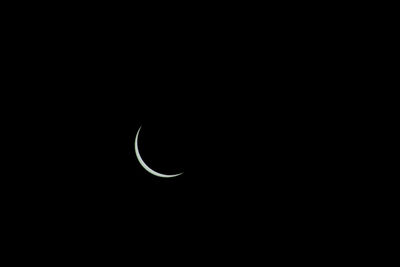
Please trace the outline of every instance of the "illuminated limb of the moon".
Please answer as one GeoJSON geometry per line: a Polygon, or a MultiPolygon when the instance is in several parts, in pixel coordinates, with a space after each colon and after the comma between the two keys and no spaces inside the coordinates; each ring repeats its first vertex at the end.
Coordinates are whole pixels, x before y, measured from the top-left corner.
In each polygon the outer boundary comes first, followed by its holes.
{"type": "Polygon", "coordinates": [[[149,173],[158,177],[165,178],[172,178],[180,175],[184,173],[182,173],[170,175],[159,173],[153,170],[149,167],[147,165],[143,160],[139,152],[138,145],[138,139],[141,128],[142,127],[140,127],[136,135],[135,142],[135,153],[138,160],[141,166],[149,173]]]}

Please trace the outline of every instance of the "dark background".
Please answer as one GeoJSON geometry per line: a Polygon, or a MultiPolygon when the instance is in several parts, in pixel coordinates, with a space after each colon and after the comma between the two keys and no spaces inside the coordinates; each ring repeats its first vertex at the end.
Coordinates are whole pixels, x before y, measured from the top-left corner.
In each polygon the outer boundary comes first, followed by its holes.
{"type": "Polygon", "coordinates": [[[275,26],[260,30],[255,27],[242,27],[238,24],[224,24],[184,23],[178,20],[168,25],[150,20],[137,21],[130,16],[118,16],[118,20],[71,24],[69,19],[53,23],[54,18],[32,23],[22,23],[20,31],[13,31],[8,53],[13,59],[7,69],[15,75],[10,86],[14,91],[31,88],[17,95],[22,119],[15,122],[18,127],[16,143],[22,144],[22,166],[15,167],[12,176],[8,202],[20,204],[14,210],[26,218],[20,221],[36,221],[49,229],[62,228],[65,235],[89,236],[95,240],[115,236],[127,243],[139,234],[156,237],[158,233],[180,233],[184,238],[186,232],[211,238],[210,228],[231,238],[255,229],[281,229],[283,233],[292,227],[301,227],[302,217],[308,220],[331,204],[332,186],[340,182],[331,178],[334,173],[330,160],[323,156],[328,143],[334,142],[324,136],[336,130],[325,124],[330,115],[319,111],[329,102],[329,98],[307,89],[331,84],[322,71],[318,74],[321,56],[310,62],[309,51],[314,50],[312,44],[301,45],[306,38],[305,33],[289,35],[275,26]],[[157,171],[165,173],[185,172],[182,176],[170,179],[161,179],[148,174],[138,163],[133,153],[134,136],[141,125],[142,129],[140,140],[141,152],[146,162],[157,171]]]}
{"type": "MultiPolygon", "coordinates": [[[[355,104],[365,101],[349,93],[361,80],[368,81],[365,73],[349,82],[358,67],[354,62],[369,62],[368,54],[361,49],[369,41],[351,44],[351,40],[362,27],[358,19],[355,26],[337,30],[337,13],[325,23],[287,4],[281,9],[252,7],[249,12],[238,6],[239,12],[229,10],[233,3],[219,9],[206,7],[206,12],[194,15],[199,9],[167,5],[180,15],[176,16],[155,4],[148,9],[103,6],[99,3],[88,7],[54,8],[33,3],[40,13],[26,5],[19,5],[14,14],[5,9],[10,18],[4,17],[2,57],[4,62],[2,100],[4,111],[2,132],[8,134],[2,144],[6,170],[2,177],[3,216],[13,241],[31,251],[36,248],[47,255],[66,254],[58,258],[64,260],[78,254],[101,260],[115,250],[112,262],[127,255],[133,261],[143,250],[151,253],[145,260],[166,259],[159,251],[184,259],[188,256],[195,261],[216,255],[225,260],[243,255],[248,263],[247,250],[268,259],[278,251],[288,258],[298,259],[287,249],[315,254],[315,248],[337,252],[357,230],[367,239],[363,226],[367,220],[351,222],[361,208],[380,207],[377,203],[366,204],[360,193],[377,196],[373,190],[365,190],[366,176],[360,177],[357,150],[369,151],[364,133],[351,132],[365,112],[355,104]],[[185,172],[182,176],[171,179],[161,179],[148,174],[138,163],[133,150],[134,136],[141,125],[142,129],[140,140],[141,152],[146,162],[157,171],[168,173],[185,172]],[[356,111],[350,116],[345,107],[356,111]],[[326,242],[333,245],[333,250],[325,246],[326,242]]],[[[313,15],[325,17],[324,10],[314,11],[314,6],[308,9],[313,15]]]]}
{"type": "MultiPolygon", "coordinates": [[[[309,104],[313,94],[297,90],[298,85],[307,86],[317,80],[308,80],[298,65],[302,56],[289,47],[290,40],[270,39],[266,42],[257,34],[251,35],[249,29],[243,30],[239,41],[239,31],[200,31],[194,24],[175,31],[158,28],[157,34],[147,28],[135,27],[131,35],[125,34],[126,27],[92,28],[79,27],[72,31],[70,25],[44,23],[45,27],[28,28],[32,25],[24,25],[23,40],[15,41],[16,62],[25,62],[16,67],[25,69],[24,79],[17,80],[23,86],[28,85],[37,89],[24,95],[22,101],[28,102],[32,99],[42,99],[32,113],[26,112],[26,131],[33,129],[34,142],[29,143],[29,151],[43,151],[35,157],[41,164],[33,164],[35,169],[42,170],[45,162],[52,162],[43,170],[46,174],[36,186],[46,193],[60,199],[72,193],[77,195],[75,205],[95,198],[101,203],[111,203],[122,206],[137,202],[133,198],[150,195],[155,202],[169,199],[189,197],[196,202],[211,203],[220,199],[240,202],[242,198],[257,198],[277,196],[290,202],[300,195],[298,188],[313,183],[309,172],[317,172],[310,165],[317,155],[310,152],[309,139],[315,142],[323,128],[314,129],[315,122],[321,121],[309,104]],[[180,178],[164,180],[151,176],[142,169],[133,155],[133,138],[139,126],[143,126],[141,143],[143,156],[157,171],[169,173],[186,172],[180,178]],[[55,190],[47,189],[53,182],[55,190]],[[61,177],[57,181],[53,176],[61,177]]],[[[181,205],[191,203],[183,201],[181,205]]]]}

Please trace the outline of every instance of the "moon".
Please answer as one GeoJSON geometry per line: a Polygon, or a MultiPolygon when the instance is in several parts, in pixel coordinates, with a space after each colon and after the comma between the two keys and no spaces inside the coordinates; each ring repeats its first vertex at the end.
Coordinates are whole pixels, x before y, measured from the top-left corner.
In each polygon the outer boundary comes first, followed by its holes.
{"type": "Polygon", "coordinates": [[[140,164],[146,171],[155,176],[163,178],[171,178],[176,177],[182,174],[183,174],[183,172],[181,173],[169,175],[160,173],[153,170],[149,167],[147,165],[143,160],[139,152],[138,145],[138,139],[141,128],[142,127],[140,127],[136,135],[135,142],[135,153],[138,160],[140,164]]]}

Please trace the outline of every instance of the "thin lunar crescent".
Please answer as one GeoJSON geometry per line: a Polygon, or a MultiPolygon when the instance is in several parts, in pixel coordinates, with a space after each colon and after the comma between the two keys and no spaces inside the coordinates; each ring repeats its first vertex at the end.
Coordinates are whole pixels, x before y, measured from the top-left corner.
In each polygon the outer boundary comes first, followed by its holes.
{"type": "Polygon", "coordinates": [[[149,167],[147,165],[143,160],[139,152],[138,145],[138,138],[141,128],[142,127],[140,127],[136,135],[135,142],[135,153],[138,160],[141,166],[149,173],[158,177],[165,178],[172,178],[180,175],[184,173],[182,173],[170,175],[159,173],[153,170],[149,167]]]}

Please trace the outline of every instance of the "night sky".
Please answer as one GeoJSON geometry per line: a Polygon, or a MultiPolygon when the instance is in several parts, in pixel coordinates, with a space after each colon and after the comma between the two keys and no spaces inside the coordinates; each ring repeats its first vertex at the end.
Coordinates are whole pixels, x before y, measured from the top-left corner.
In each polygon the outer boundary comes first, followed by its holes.
{"type": "MultiPolygon", "coordinates": [[[[337,127],[343,122],[335,117],[342,109],[334,97],[339,87],[348,87],[334,84],[345,60],[331,70],[323,65],[332,63],[336,47],[318,49],[332,40],[319,38],[324,29],[311,33],[319,39],[314,41],[304,34],[309,27],[295,29],[296,20],[283,31],[278,25],[288,23],[285,17],[268,21],[255,21],[246,26],[247,19],[225,8],[219,12],[237,17],[237,21],[222,19],[214,24],[204,12],[190,23],[191,12],[182,12],[188,18],[176,19],[164,10],[159,10],[169,17],[165,21],[153,19],[152,12],[140,18],[141,9],[118,9],[113,16],[93,10],[96,3],[83,15],[84,23],[70,13],[56,24],[55,19],[44,19],[36,25],[33,21],[22,22],[20,29],[12,30],[14,37],[4,38],[12,49],[3,51],[13,59],[6,69],[13,74],[8,90],[17,95],[16,100],[3,114],[14,125],[2,127],[14,137],[3,141],[14,149],[7,159],[19,158],[4,177],[5,204],[14,214],[4,218],[16,221],[17,231],[8,231],[13,235],[26,230],[36,234],[37,238],[29,238],[35,247],[46,231],[52,239],[47,244],[59,249],[54,240],[67,244],[66,254],[80,245],[84,254],[91,246],[84,239],[101,246],[110,246],[134,260],[139,251],[135,247],[145,247],[153,254],[150,258],[165,259],[152,251],[170,249],[179,257],[186,254],[176,249],[175,244],[197,251],[199,257],[191,257],[195,262],[210,245],[215,246],[214,253],[219,254],[224,242],[240,248],[251,244],[264,250],[263,243],[275,235],[280,242],[293,244],[283,237],[299,233],[307,236],[293,239],[301,244],[309,238],[308,231],[333,220],[332,211],[339,211],[337,203],[347,206],[346,195],[354,196],[348,177],[354,174],[340,168],[350,166],[356,156],[348,151],[342,140],[349,142],[348,127],[337,127]],[[140,165],[134,150],[135,135],[140,127],[139,148],[142,158],[151,169],[164,174],[184,173],[175,178],[160,178],[149,173],[140,165]],[[241,242],[240,236],[257,240],[241,242]],[[96,14],[100,19],[92,19],[86,14],[96,14]]],[[[322,230],[329,232],[336,227],[336,223],[322,230]]],[[[359,119],[355,116],[347,123],[352,124],[359,119]]],[[[231,260],[237,255],[228,249],[231,260]]],[[[347,225],[347,218],[337,224],[347,225]]],[[[355,204],[349,213],[359,208],[355,204]]],[[[264,14],[258,18],[270,17],[264,14]]]]}

